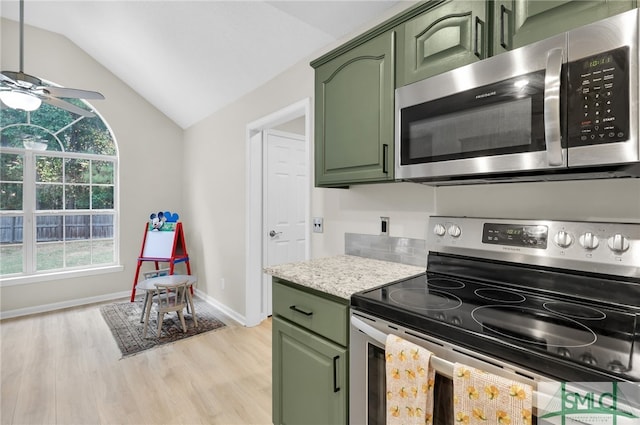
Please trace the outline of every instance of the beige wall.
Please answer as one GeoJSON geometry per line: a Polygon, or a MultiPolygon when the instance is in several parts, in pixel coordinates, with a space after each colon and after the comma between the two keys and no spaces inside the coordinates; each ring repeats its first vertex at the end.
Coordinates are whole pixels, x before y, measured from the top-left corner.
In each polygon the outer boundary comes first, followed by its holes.
{"type": "Polygon", "coordinates": [[[434,188],[428,186],[411,183],[385,183],[370,185],[355,185],[347,189],[314,189],[312,209],[314,216],[324,216],[324,234],[312,234],[312,252],[314,257],[332,255],[344,253],[344,234],[349,232],[376,235],[380,234],[380,217],[389,217],[389,236],[423,239],[426,234],[426,222],[428,217],[435,212],[434,188]]]}
{"type": "MultiPolygon", "coordinates": [[[[64,37],[25,26],[25,72],[69,87],[101,91],[107,100],[93,102],[94,106],[109,124],[117,140],[119,154],[120,258],[124,271],[78,278],[64,278],[0,288],[0,312],[25,312],[74,304],[83,299],[87,301],[130,291],[140,249],[144,226],[150,213],[159,210],[182,211],[182,130],[128,87],[64,37]]],[[[18,70],[18,23],[2,19],[1,24],[1,61],[3,70],[18,70]]]]}
{"type": "MultiPolygon", "coordinates": [[[[305,59],[266,84],[185,131],[185,179],[188,183],[185,201],[188,222],[199,224],[199,233],[189,242],[194,257],[198,259],[197,268],[200,289],[240,317],[245,316],[246,220],[246,129],[248,124],[304,99],[313,97],[314,73],[308,62],[341,43],[336,43],[305,59]],[[222,290],[221,279],[226,281],[222,290]]],[[[432,188],[411,184],[393,185],[386,184],[348,189],[313,189],[311,217],[324,217],[325,233],[311,235],[311,249],[313,257],[344,253],[344,231],[377,231],[380,215],[393,216],[398,220],[391,225],[391,234],[424,237],[423,220],[432,209],[432,188]],[[399,202],[391,204],[392,199],[399,202]]],[[[396,8],[380,18],[380,22],[402,9],[396,8]]],[[[410,2],[401,6],[408,7],[410,2]]]]}
{"type": "Polygon", "coordinates": [[[313,87],[313,73],[309,66],[301,64],[290,69],[265,85],[215,114],[186,130],[184,135],[185,173],[185,222],[198,224],[198,232],[189,241],[190,249],[197,260],[196,269],[199,280],[199,288],[240,316],[245,316],[245,255],[246,221],[245,213],[246,197],[246,132],[247,124],[288,106],[311,95],[313,87]],[[225,279],[225,289],[222,290],[221,279],[225,279]]]}
{"type": "Polygon", "coordinates": [[[444,215],[473,215],[483,217],[530,218],[589,221],[615,221],[640,223],[640,179],[609,179],[603,180],[522,183],[447,187],[436,189],[437,213],[444,215]]]}

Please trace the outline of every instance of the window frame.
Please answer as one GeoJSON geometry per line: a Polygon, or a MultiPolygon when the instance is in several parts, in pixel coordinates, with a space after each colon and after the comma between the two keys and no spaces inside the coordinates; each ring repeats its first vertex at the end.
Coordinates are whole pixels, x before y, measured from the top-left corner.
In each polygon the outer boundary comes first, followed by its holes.
{"type": "MultiPolygon", "coordinates": [[[[108,155],[66,151],[65,146],[58,137],[58,133],[64,129],[48,129],[31,123],[31,115],[27,113],[25,122],[13,123],[0,128],[0,131],[16,125],[28,125],[40,128],[53,136],[61,150],[48,150],[42,151],[18,147],[0,146],[0,151],[4,154],[11,154],[22,155],[23,161],[22,192],[23,190],[22,210],[16,210],[0,211],[0,216],[7,217],[21,216],[23,220],[22,250],[23,260],[22,272],[0,275],[0,287],[72,278],[123,271],[124,267],[120,262],[119,175],[119,153],[115,136],[108,123],[93,109],[97,116],[110,134],[113,145],[114,155],[108,155]],[[96,216],[105,215],[113,215],[113,261],[109,263],[71,267],[66,266],[62,268],[36,271],[36,255],[37,245],[36,222],[38,216],[60,216],[83,215],[96,216]],[[77,159],[93,161],[109,162],[113,163],[113,209],[92,209],[92,204],[86,209],[67,209],[64,203],[60,209],[37,210],[36,199],[37,176],[36,164],[38,156],[60,158],[64,162],[68,159],[77,159]]],[[[91,187],[102,185],[92,183],[92,175],[87,185],[91,187]]],[[[60,184],[65,186],[69,184],[64,178],[60,184]]],[[[91,235],[86,241],[91,242],[95,239],[91,235]]],[[[64,237],[62,243],[66,244],[70,242],[64,237]]]]}

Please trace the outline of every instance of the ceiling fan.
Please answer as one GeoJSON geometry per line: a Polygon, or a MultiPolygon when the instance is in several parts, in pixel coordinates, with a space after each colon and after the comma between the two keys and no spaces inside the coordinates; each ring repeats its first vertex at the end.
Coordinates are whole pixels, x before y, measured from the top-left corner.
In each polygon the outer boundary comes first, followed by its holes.
{"type": "Polygon", "coordinates": [[[20,0],[20,71],[1,71],[0,76],[0,100],[7,106],[13,109],[19,109],[29,111],[33,111],[39,108],[42,102],[85,117],[94,117],[95,113],[79,107],[63,99],[104,99],[103,95],[99,92],[45,85],[39,78],[23,73],[24,21],[24,0],[20,0]]]}

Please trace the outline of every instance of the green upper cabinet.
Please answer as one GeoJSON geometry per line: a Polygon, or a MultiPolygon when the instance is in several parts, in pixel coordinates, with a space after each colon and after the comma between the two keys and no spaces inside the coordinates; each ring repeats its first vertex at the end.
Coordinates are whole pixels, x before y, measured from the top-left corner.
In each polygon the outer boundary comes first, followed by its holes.
{"type": "Polygon", "coordinates": [[[493,12],[494,18],[493,54],[498,54],[507,50],[511,50],[586,24],[590,23],[630,10],[636,6],[635,0],[523,0],[495,0],[493,12]]]}
{"type": "Polygon", "coordinates": [[[355,183],[393,181],[393,146],[394,68],[394,54],[395,32],[391,31],[382,34],[317,67],[315,77],[315,168],[316,186],[343,186],[355,183]]]}
{"type": "Polygon", "coordinates": [[[396,87],[400,87],[423,79],[488,57],[489,53],[489,47],[488,4],[483,1],[466,1],[448,0],[428,10],[421,15],[409,20],[401,26],[399,31],[401,39],[398,46],[397,75],[396,87]]]}
{"type": "Polygon", "coordinates": [[[423,13],[408,20],[398,28],[399,36],[396,88],[479,60],[541,40],[576,27],[603,19],[636,7],[636,0],[497,0],[493,1],[447,0],[427,9],[423,13]]]}
{"type": "Polygon", "coordinates": [[[315,184],[321,187],[344,187],[356,183],[388,182],[394,180],[394,89],[549,37],[565,31],[615,15],[637,7],[637,0],[432,0],[420,3],[312,62],[315,72],[315,184]]]}

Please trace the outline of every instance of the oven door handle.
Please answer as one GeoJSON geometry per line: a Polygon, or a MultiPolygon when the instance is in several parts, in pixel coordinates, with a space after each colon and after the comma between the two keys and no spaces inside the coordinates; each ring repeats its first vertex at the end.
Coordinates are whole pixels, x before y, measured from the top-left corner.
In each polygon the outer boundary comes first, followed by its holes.
{"type": "MultiPolygon", "coordinates": [[[[351,316],[351,325],[380,344],[383,349],[386,344],[386,334],[374,328],[363,321],[352,315],[351,316]]],[[[451,362],[432,355],[430,359],[430,365],[437,373],[450,379],[453,379],[453,375],[455,364],[451,362]]],[[[551,401],[551,394],[547,394],[537,391],[537,382],[533,389],[533,404],[535,408],[539,408],[541,406],[548,406],[551,401]]]]}
{"type": "Polygon", "coordinates": [[[354,327],[374,340],[379,343],[384,347],[386,343],[387,334],[380,331],[367,324],[363,321],[352,315],[351,316],[351,323],[354,327]]]}
{"type": "MultiPolygon", "coordinates": [[[[380,345],[383,350],[386,344],[387,334],[371,326],[353,315],[350,318],[351,325],[380,345]]],[[[555,399],[556,395],[545,391],[539,391],[538,382],[535,382],[532,386],[533,407],[535,412],[540,412],[540,408],[547,408],[555,399]]],[[[432,354],[430,361],[430,365],[437,373],[450,379],[453,379],[454,363],[440,358],[432,354]]],[[[631,408],[625,405],[625,410],[626,408],[629,412],[631,408]]],[[[548,382],[551,383],[553,380],[549,378],[548,382]]]]}
{"type": "MultiPolygon", "coordinates": [[[[387,334],[384,333],[374,328],[363,321],[352,315],[351,318],[351,324],[357,329],[377,342],[384,348],[386,344],[387,334]]],[[[448,361],[432,355],[430,359],[431,367],[438,373],[450,379],[453,377],[454,363],[448,361]]]]}

